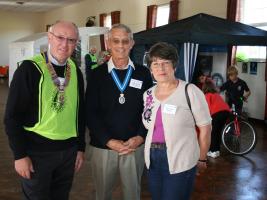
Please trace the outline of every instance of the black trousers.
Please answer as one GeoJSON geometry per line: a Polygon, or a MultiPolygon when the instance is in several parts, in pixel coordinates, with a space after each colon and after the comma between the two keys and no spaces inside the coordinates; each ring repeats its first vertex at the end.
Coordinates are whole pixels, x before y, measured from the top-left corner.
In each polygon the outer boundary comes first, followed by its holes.
{"type": "Polygon", "coordinates": [[[242,114],[243,106],[243,102],[241,100],[238,102],[234,101],[236,102],[229,100],[228,99],[228,104],[231,109],[233,104],[235,105],[235,112],[237,112],[240,116],[242,114]]]}
{"type": "Polygon", "coordinates": [[[24,200],[69,200],[69,193],[72,185],[74,173],[75,164],[77,152],[77,147],[72,147],[66,150],[51,152],[30,152],[29,155],[32,161],[34,170],[35,172],[31,174],[31,179],[26,179],[22,178],[22,187],[24,200]]]}
{"type": "Polygon", "coordinates": [[[211,140],[210,151],[214,152],[215,151],[220,151],[221,139],[222,129],[223,129],[230,114],[228,111],[221,111],[212,115],[212,125],[211,140]]]}

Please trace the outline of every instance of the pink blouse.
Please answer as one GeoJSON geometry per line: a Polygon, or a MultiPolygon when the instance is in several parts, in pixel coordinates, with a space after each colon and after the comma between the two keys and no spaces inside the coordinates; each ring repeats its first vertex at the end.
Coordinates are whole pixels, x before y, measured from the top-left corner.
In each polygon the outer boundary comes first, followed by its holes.
{"type": "Polygon", "coordinates": [[[154,143],[165,143],[164,129],[163,128],[162,117],[161,106],[160,106],[157,111],[155,122],[153,134],[152,141],[154,143]]]}

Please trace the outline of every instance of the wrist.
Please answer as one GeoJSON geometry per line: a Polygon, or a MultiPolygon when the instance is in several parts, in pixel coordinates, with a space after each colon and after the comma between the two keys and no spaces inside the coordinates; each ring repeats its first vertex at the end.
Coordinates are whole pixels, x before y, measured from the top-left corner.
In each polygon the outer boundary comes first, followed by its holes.
{"type": "Polygon", "coordinates": [[[139,136],[135,136],[135,140],[137,147],[143,144],[144,142],[144,141],[143,137],[139,136]]]}
{"type": "Polygon", "coordinates": [[[205,153],[201,154],[200,153],[199,160],[207,160],[208,158],[207,157],[207,153],[203,154],[205,153]]]}
{"type": "Polygon", "coordinates": [[[206,159],[199,159],[198,162],[203,163],[207,163],[209,161],[206,159]]]}
{"type": "Polygon", "coordinates": [[[137,138],[139,142],[143,143],[144,142],[144,138],[142,136],[139,135],[135,137],[137,138]]]}

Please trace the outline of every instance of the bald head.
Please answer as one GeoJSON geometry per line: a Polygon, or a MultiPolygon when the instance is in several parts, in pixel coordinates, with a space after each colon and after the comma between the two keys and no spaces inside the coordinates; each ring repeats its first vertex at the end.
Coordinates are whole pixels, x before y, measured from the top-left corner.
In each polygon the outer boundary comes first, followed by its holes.
{"type": "Polygon", "coordinates": [[[77,42],[79,38],[78,29],[77,27],[74,23],[66,21],[57,21],[56,23],[51,26],[48,32],[48,37],[49,49],[51,54],[60,64],[64,64],[69,57],[70,57],[74,50],[76,46],[77,42]]]}
{"type": "Polygon", "coordinates": [[[72,22],[61,20],[59,20],[57,21],[49,28],[49,32],[54,32],[58,29],[60,28],[60,29],[62,28],[67,29],[71,29],[76,33],[77,37],[78,40],[79,34],[78,28],[76,24],[72,22]]]}

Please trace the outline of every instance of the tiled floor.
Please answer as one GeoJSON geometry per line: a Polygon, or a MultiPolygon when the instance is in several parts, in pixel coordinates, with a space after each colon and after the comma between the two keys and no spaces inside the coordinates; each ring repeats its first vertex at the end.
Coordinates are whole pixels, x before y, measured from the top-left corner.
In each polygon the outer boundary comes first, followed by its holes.
{"type": "MultiPolygon", "coordinates": [[[[256,149],[245,157],[239,157],[230,155],[226,153],[216,160],[210,159],[208,170],[203,174],[197,178],[193,195],[191,200],[267,200],[267,127],[264,123],[258,122],[253,122],[257,130],[258,136],[258,143],[256,149]]],[[[20,194],[20,190],[19,177],[14,173],[12,155],[8,147],[8,144],[6,136],[4,132],[4,127],[2,122],[8,89],[7,84],[0,81],[0,164],[0,200],[17,200],[21,199],[20,194]]],[[[87,158],[85,164],[80,172],[76,175],[71,194],[71,200],[93,200],[94,189],[91,176],[88,149],[87,151],[87,158]]],[[[144,175],[142,186],[142,200],[147,200],[151,199],[148,190],[145,176],[144,175]]],[[[121,200],[121,190],[118,184],[114,192],[114,200],[121,200]]]]}

